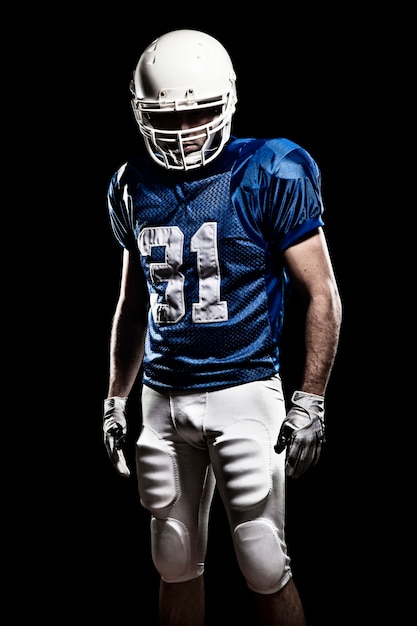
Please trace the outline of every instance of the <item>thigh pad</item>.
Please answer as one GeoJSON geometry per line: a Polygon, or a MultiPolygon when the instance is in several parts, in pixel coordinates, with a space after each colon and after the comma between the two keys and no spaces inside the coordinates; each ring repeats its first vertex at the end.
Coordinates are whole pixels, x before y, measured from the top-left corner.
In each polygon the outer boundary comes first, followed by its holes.
{"type": "Polygon", "coordinates": [[[173,506],[179,497],[178,478],[178,471],[174,455],[170,451],[169,443],[162,439],[151,429],[144,425],[136,445],[136,459],[138,486],[142,505],[152,512],[160,514],[161,510],[173,506]]]}

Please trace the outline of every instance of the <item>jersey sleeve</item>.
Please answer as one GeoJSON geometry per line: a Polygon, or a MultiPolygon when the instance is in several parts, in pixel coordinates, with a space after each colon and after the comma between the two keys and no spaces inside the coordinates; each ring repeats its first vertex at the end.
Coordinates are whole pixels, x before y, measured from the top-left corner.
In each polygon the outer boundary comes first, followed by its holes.
{"type": "Polygon", "coordinates": [[[111,227],[115,238],[122,247],[130,251],[134,250],[136,246],[133,224],[134,224],[133,204],[132,197],[129,191],[129,178],[127,168],[127,164],[124,164],[112,177],[109,184],[107,195],[107,203],[111,227]]]}
{"type": "Polygon", "coordinates": [[[321,178],[320,171],[315,161],[303,148],[287,139],[264,140],[252,147],[249,154],[242,160],[235,172],[233,194],[242,220],[253,237],[259,242],[267,242],[282,251],[292,245],[324,223],[322,215],[324,210],[321,191],[321,178]]]}
{"type": "Polygon", "coordinates": [[[321,189],[321,177],[319,169],[316,163],[305,150],[298,148],[289,153],[280,163],[279,176],[272,176],[271,187],[271,195],[265,216],[273,234],[272,238],[282,251],[289,247],[324,223],[322,215],[324,210],[321,189]]]}

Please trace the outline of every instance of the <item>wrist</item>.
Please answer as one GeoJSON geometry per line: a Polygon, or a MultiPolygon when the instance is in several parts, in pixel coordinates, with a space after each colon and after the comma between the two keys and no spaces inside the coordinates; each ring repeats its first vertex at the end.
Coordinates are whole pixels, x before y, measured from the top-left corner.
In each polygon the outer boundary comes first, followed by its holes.
{"type": "Polygon", "coordinates": [[[105,410],[113,409],[116,408],[120,408],[123,410],[125,409],[128,398],[127,397],[115,396],[110,396],[104,399],[104,406],[105,410]]]}
{"type": "Polygon", "coordinates": [[[299,399],[301,397],[307,397],[315,398],[319,400],[324,400],[325,395],[322,395],[305,391],[299,390],[295,390],[297,391],[294,391],[291,399],[292,399],[293,402],[295,399],[299,399]]]}

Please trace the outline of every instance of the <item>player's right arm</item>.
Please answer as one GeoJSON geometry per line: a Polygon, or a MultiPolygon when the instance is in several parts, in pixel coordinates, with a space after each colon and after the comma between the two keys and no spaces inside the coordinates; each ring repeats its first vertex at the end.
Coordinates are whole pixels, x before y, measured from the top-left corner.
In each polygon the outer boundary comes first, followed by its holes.
{"type": "Polygon", "coordinates": [[[107,397],[104,402],[104,412],[103,425],[104,441],[109,457],[115,468],[122,476],[128,477],[130,472],[127,466],[123,452],[123,443],[127,432],[126,411],[126,402],[140,369],[143,357],[147,322],[148,304],[148,293],[144,276],[138,255],[124,249],[122,272],[118,301],[112,323],[110,343],[110,366],[109,383],[107,397]]]}
{"type": "Polygon", "coordinates": [[[149,298],[145,279],[138,255],[134,252],[130,252],[125,249],[123,253],[123,261],[119,295],[112,324],[110,343],[110,369],[108,393],[108,397],[113,396],[128,397],[140,369],[144,352],[144,345],[147,323],[147,317],[149,305],[149,298]]]}

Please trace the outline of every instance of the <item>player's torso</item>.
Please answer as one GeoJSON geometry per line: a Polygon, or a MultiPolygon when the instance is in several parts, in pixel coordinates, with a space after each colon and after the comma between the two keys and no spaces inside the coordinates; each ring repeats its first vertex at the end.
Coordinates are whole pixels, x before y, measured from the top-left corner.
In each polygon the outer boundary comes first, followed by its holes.
{"type": "Polygon", "coordinates": [[[208,387],[238,383],[270,375],[277,369],[274,357],[276,345],[271,328],[271,314],[266,286],[266,248],[248,234],[242,224],[231,197],[232,168],[207,178],[166,184],[149,181],[131,187],[133,227],[141,261],[148,283],[151,307],[144,365],[145,381],[160,386],[187,387],[208,387]]]}

